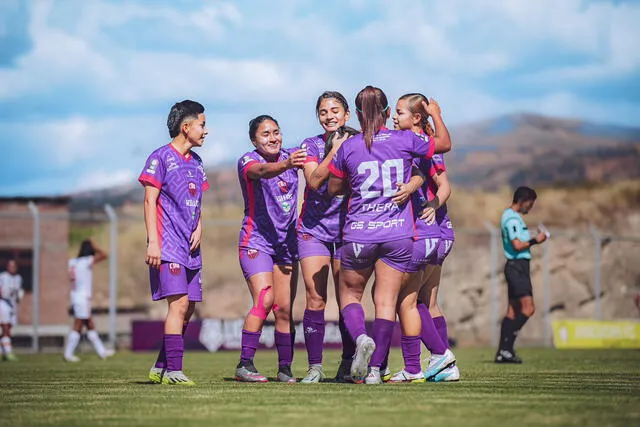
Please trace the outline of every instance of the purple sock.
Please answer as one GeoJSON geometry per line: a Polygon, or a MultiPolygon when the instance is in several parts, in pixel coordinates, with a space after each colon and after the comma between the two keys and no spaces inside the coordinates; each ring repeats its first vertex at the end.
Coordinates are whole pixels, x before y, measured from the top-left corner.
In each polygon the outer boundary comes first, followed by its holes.
{"type": "MultiPolygon", "coordinates": [[[[162,346],[161,348],[158,355],[155,365],[156,368],[162,369],[166,368],[167,361],[166,360],[166,354],[165,350],[164,339],[163,340],[162,346]]],[[[182,336],[184,337],[188,324],[187,320],[183,323],[182,336]]]]}
{"type": "Polygon", "coordinates": [[[381,364],[380,369],[381,372],[385,371],[388,366],[389,355],[390,353],[390,348],[389,348],[381,364]]]}
{"type": "Polygon", "coordinates": [[[282,333],[275,330],[275,343],[278,355],[278,361],[279,367],[285,366],[289,366],[292,364],[293,354],[293,348],[292,335],[289,333],[282,333]]]}
{"type": "Polygon", "coordinates": [[[405,371],[411,374],[416,374],[421,372],[420,357],[420,345],[421,343],[420,336],[407,336],[403,335],[401,338],[401,344],[405,367],[405,371]]]}
{"type": "Polygon", "coordinates": [[[252,332],[242,329],[241,352],[241,356],[240,358],[242,362],[249,362],[253,360],[256,351],[259,345],[260,335],[261,337],[261,332],[252,332]]]}
{"type": "Polygon", "coordinates": [[[449,347],[449,342],[448,337],[447,324],[445,319],[444,316],[439,316],[432,319],[439,335],[442,341],[445,345],[448,349],[449,347]]]}
{"type": "Polygon", "coordinates": [[[389,351],[394,328],[395,326],[395,322],[389,320],[376,318],[374,321],[374,326],[373,337],[376,347],[371,357],[370,366],[380,368],[383,362],[383,360],[389,351]]]}
{"type": "Polygon", "coordinates": [[[166,353],[166,359],[167,361],[166,365],[167,371],[181,371],[182,369],[184,348],[184,341],[181,334],[164,334],[164,345],[166,353]]]}
{"type": "Polygon", "coordinates": [[[155,363],[155,367],[161,369],[165,369],[167,364],[165,347],[164,338],[163,336],[163,339],[162,346],[158,354],[157,359],[155,363]]]}
{"type": "Polygon", "coordinates": [[[357,303],[352,303],[345,307],[342,311],[345,326],[354,343],[359,336],[366,333],[365,322],[365,314],[362,305],[357,303]]]}
{"type": "Polygon", "coordinates": [[[348,331],[344,322],[344,318],[341,312],[339,318],[339,328],[341,336],[342,344],[342,360],[351,360],[355,353],[355,344],[348,331]]]}
{"type": "Polygon", "coordinates": [[[308,355],[308,361],[309,365],[318,364],[322,363],[323,344],[325,332],[325,327],[324,310],[311,310],[307,309],[304,313],[303,320],[303,327],[305,339],[305,343],[308,355]]]}
{"type": "Polygon", "coordinates": [[[442,341],[434,324],[434,322],[430,314],[428,307],[424,304],[418,304],[418,309],[420,313],[422,326],[421,339],[428,350],[433,354],[444,354],[447,348],[442,341]]]}

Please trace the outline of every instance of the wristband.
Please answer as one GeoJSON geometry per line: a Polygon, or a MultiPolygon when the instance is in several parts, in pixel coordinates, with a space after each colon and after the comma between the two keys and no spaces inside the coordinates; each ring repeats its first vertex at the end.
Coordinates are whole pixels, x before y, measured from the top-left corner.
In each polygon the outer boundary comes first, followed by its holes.
{"type": "Polygon", "coordinates": [[[535,239],[531,239],[528,242],[530,247],[531,246],[538,244],[537,240],[535,239]]]}

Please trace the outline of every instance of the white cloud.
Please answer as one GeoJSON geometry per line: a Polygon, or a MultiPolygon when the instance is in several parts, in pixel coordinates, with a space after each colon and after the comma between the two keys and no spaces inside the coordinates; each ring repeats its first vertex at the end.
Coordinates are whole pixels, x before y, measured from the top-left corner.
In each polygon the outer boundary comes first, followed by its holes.
{"type": "Polygon", "coordinates": [[[136,176],[133,171],[128,169],[114,170],[115,171],[103,169],[101,170],[94,170],[80,176],[76,181],[76,185],[71,192],[100,189],[119,186],[135,182],[136,176]]]}

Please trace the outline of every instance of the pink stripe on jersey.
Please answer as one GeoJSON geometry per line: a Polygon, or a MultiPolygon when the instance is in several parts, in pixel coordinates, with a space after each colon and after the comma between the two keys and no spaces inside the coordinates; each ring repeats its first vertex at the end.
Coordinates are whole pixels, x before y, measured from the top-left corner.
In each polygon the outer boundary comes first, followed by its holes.
{"type": "Polygon", "coordinates": [[[156,188],[160,190],[162,188],[162,184],[154,177],[150,175],[145,174],[141,174],[138,180],[142,185],[149,184],[156,188]]]}
{"type": "Polygon", "coordinates": [[[304,162],[304,164],[310,163],[312,162],[319,163],[318,158],[314,156],[307,156],[304,162]]]}
{"type": "Polygon", "coordinates": [[[205,181],[202,186],[202,192],[206,192],[210,187],[209,183],[206,181],[205,181]]]}
{"type": "Polygon", "coordinates": [[[161,255],[161,261],[162,259],[162,247],[163,239],[162,241],[163,233],[163,218],[162,214],[163,210],[161,204],[161,200],[159,197],[156,203],[157,221],[156,227],[158,236],[158,244],[160,249],[161,255]]]}
{"type": "Polygon", "coordinates": [[[342,171],[338,170],[333,164],[330,164],[328,168],[331,174],[335,175],[337,177],[342,179],[346,178],[347,174],[342,171]]]}
{"type": "Polygon", "coordinates": [[[244,165],[243,168],[243,178],[248,182],[250,181],[248,177],[248,170],[252,165],[256,164],[260,164],[261,163],[255,160],[253,160],[244,165]]]}

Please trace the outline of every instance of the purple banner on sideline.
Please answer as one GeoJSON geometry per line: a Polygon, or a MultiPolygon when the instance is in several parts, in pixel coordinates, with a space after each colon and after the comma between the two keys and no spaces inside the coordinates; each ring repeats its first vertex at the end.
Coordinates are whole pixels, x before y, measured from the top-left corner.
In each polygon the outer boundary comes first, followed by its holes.
{"type": "MultiPolygon", "coordinates": [[[[190,322],[184,337],[185,350],[206,350],[210,351],[239,350],[241,346],[241,336],[244,319],[234,319],[230,320],[218,319],[201,319],[190,322]]],[[[158,351],[162,346],[164,322],[160,320],[156,321],[141,321],[137,320],[132,322],[131,351],[158,351]]],[[[325,332],[324,348],[342,349],[340,332],[337,321],[327,321],[325,332]]],[[[260,349],[274,348],[274,334],[275,328],[273,322],[265,322],[260,341],[260,349]]],[[[304,348],[304,336],[302,322],[295,322],[295,347],[304,348]]],[[[396,323],[392,340],[392,347],[399,347],[401,339],[400,325],[396,323]]],[[[368,334],[372,337],[373,331],[373,321],[367,321],[366,326],[368,334]]]]}

